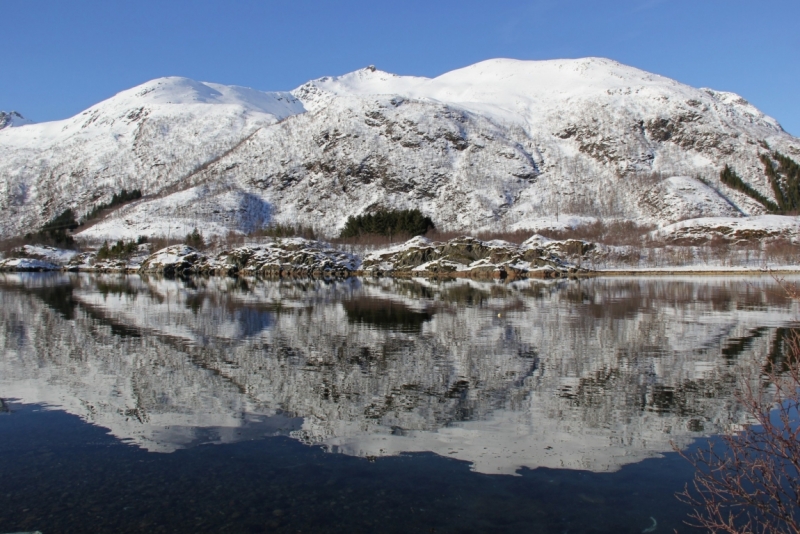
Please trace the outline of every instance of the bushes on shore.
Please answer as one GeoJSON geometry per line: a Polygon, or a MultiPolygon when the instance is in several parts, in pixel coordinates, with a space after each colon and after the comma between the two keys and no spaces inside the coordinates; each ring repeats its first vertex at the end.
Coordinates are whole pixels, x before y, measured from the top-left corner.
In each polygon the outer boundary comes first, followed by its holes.
{"type": "Polygon", "coordinates": [[[120,259],[128,257],[138,250],[138,243],[134,241],[126,242],[119,240],[114,244],[110,248],[107,241],[105,241],[98,251],[96,257],[98,260],[113,259],[120,259]]]}

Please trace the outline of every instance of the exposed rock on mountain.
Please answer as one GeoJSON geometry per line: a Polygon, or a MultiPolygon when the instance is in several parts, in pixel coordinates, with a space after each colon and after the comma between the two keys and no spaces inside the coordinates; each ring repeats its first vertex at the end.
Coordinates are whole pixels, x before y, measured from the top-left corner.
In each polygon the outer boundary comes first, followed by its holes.
{"type": "Polygon", "coordinates": [[[65,121],[0,130],[0,237],[16,235],[38,227],[70,207],[81,217],[120,191],[140,189],[144,197],[118,208],[94,225],[76,230],[87,239],[181,235],[198,226],[207,235],[250,232],[268,223],[303,224],[328,237],[339,232],[348,217],[383,208],[420,208],[442,230],[468,231],[533,228],[557,214],[622,219],[664,225],[689,217],[736,217],[763,214],[766,207],[746,194],[719,181],[720,170],[728,164],[752,190],[769,199],[776,197],[759,156],[772,151],[800,159],[800,142],[742,98],[734,94],[692,87],[601,58],[543,61],[490,60],[431,79],[394,75],[372,68],[309,82],[290,93],[268,93],[177,78],[158,79],[121,93],[65,121]]]}
{"type": "Polygon", "coordinates": [[[33,124],[33,121],[30,120],[23,117],[19,112],[15,111],[8,112],[0,111],[0,130],[11,127],[20,126],[27,124],[33,124]]]}

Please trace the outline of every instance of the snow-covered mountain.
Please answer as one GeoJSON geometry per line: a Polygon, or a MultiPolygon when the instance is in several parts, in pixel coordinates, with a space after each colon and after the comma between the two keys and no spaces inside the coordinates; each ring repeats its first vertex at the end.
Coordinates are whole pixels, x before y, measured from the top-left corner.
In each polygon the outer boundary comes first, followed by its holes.
{"type": "Polygon", "coordinates": [[[420,208],[443,230],[470,230],[533,227],[556,214],[627,219],[663,225],[690,217],[755,215],[766,212],[761,203],[720,183],[719,171],[726,164],[764,197],[775,198],[759,155],[773,149],[800,161],[800,141],[782,130],[779,124],[735,94],[695,88],[603,58],[543,61],[489,60],[430,79],[390,74],[370,67],[346,75],[310,81],[290,93],[269,93],[178,78],[162,78],[122,92],[70,119],[0,130],[0,236],[15,235],[39,226],[68,207],[82,215],[124,189],[140,189],[145,196],[83,232],[88,237],[182,234],[197,225],[207,233],[247,232],[270,222],[309,225],[326,235],[336,234],[348,217],[381,207],[420,208]]]}

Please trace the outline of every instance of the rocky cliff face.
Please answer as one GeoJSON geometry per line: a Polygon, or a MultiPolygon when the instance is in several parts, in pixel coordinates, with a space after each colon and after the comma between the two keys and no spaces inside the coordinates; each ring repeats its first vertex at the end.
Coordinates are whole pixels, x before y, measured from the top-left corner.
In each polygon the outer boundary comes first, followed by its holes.
{"type": "Polygon", "coordinates": [[[38,225],[69,207],[84,214],[122,189],[141,189],[146,196],[83,232],[86,237],[109,238],[188,233],[195,225],[209,233],[246,232],[271,222],[312,226],[325,236],[337,233],[348,217],[380,208],[421,208],[443,230],[479,230],[541,227],[559,216],[621,218],[664,225],[691,216],[740,216],[764,213],[763,205],[719,182],[719,170],[728,163],[751,187],[770,199],[774,196],[758,155],[773,149],[798,160],[800,142],[736,94],[691,87],[601,58],[538,62],[491,60],[432,79],[397,76],[369,68],[343,76],[312,81],[290,93],[267,93],[176,78],[155,80],[116,96],[69,120],[0,131],[0,235],[8,236],[38,225]]]}
{"type": "Polygon", "coordinates": [[[511,473],[522,466],[564,467],[604,471],[670,450],[670,440],[682,445],[744,417],[730,396],[741,372],[777,354],[783,326],[797,310],[758,282],[748,285],[729,280],[676,281],[612,280],[550,283],[526,281],[506,285],[468,281],[442,283],[396,280],[324,282],[261,282],[221,278],[184,282],[133,277],[70,275],[55,276],[3,275],[0,291],[0,396],[41,403],[69,411],[149,450],[166,452],[204,442],[223,442],[279,432],[347,454],[373,456],[425,449],[472,462],[478,472],[511,473]]]}
{"type": "Polygon", "coordinates": [[[0,130],[7,128],[29,124],[34,122],[23,117],[19,112],[15,111],[8,112],[0,111],[0,130]]]}

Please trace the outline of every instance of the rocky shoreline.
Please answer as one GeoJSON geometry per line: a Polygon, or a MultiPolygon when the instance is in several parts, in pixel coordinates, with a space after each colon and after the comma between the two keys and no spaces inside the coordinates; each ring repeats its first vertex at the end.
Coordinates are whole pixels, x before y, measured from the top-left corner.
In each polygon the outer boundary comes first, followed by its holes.
{"type": "Polygon", "coordinates": [[[326,243],[298,238],[272,239],[262,244],[243,246],[210,255],[186,245],[172,245],[152,253],[145,248],[126,259],[98,259],[95,253],[71,253],[47,247],[25,247],[19,251],[23,257],[0,258],[0,271],[10,272],[56,271],[139,273],[169,276],[255,276],[265,278],[340,278],[354,276],[501,279],[544,278],[560,278],[587,275],[591,272],[564,259],[567,255],[580,255],[593,248],[593,244],[575,240],[553,241],[535,236],[520,245],[503,241],[483,241],[469,237],[461,237],[444,242],[435,242],[423,237],[417,237],[397,246],[368,253],[363,257],[337,249],[326,243]]]}

